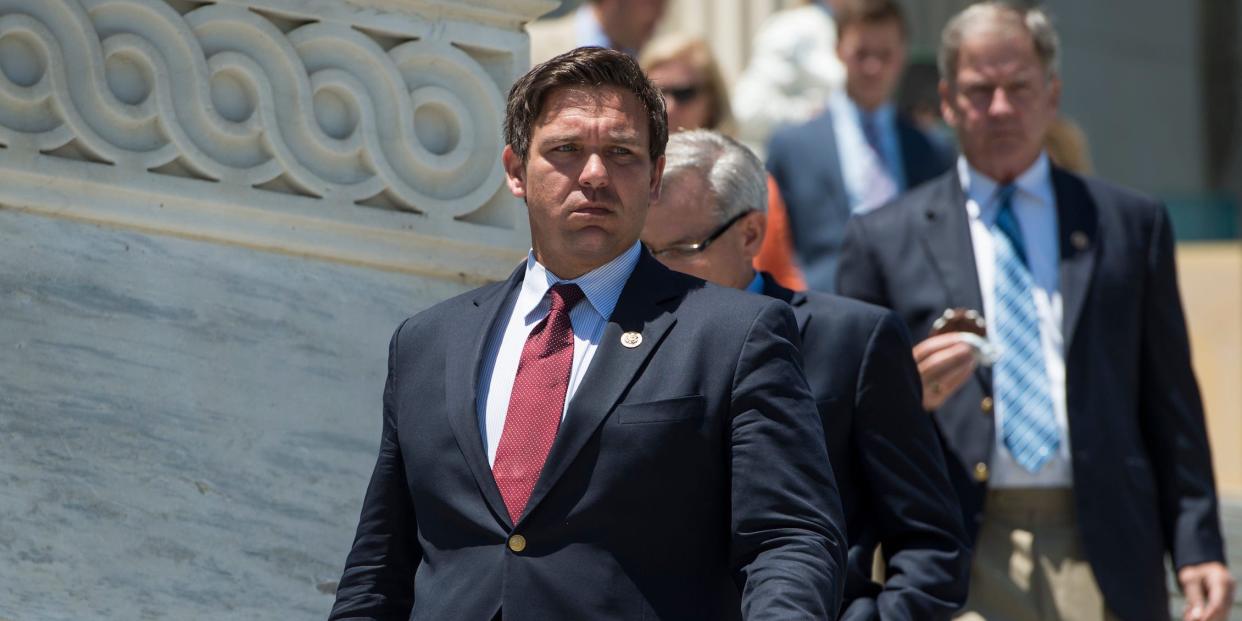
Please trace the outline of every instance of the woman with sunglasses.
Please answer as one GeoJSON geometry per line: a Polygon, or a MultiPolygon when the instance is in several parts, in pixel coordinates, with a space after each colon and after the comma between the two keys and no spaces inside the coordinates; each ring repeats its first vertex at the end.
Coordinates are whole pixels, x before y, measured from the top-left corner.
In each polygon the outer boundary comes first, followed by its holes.
{"type": "Polygon", "coordinates": [[[640,64],[651,80],[664,94],[668,117],[668,127],[671,132],[696,129],[711,129],[731,134],[732,123],[727,91],[718,65],[707,43],[700,38],[677,33],[658,38],[645,48],[640,56],[640,64]]]}

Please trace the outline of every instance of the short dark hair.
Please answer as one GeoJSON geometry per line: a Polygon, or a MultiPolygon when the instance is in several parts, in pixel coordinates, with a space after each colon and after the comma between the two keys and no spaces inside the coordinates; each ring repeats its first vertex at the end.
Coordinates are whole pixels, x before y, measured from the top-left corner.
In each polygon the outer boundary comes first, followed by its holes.
{"type": "Polygon", "coordinates": [[[893,22],[897,24],[903,38],[908,37],[908,29],[904,13],[896,0],[846,0],[835,14],[834,19],[836,23],[838,41],[842,38],[848,28],[861,24],[877,24],[889,22],[893,22]]]}
{"type": "Polygon", "coordinates": [[[581,47],[553,58],[536,66],[515,82],[509,92],[504,121],[504,140],[523,162],[527,159],[533,127],[542,112],[547,95],[557,88],[573,86],[593,88],[613,86],[635,95],[646,114],[649,140],[649,154],[653,162],[663,155],[668,138],[667,117],[662,94],[647,78],[635,60],[623,53],[599,47],[581,47]]]}

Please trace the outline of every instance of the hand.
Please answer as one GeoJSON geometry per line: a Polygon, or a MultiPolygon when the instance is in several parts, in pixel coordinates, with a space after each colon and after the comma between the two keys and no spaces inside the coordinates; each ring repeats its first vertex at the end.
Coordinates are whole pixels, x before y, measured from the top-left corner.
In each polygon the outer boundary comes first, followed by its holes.
{"type": "Polygon", "coordinates": [[[1189,565],[1178,570],[1178,579],[1185,597],[1185,606],[1182,617],[1184,621],[1225,621],[1230,613],[1234,597],[1235,581],[1225,566],[1219,562],[1210,562],[1194,565],[1189,565]]]}
{"type": "Polygon", "coordinates": [[[913,352],[923,386],[923,406],[925,410],[930,411],[937,409],[968,380],[976,367],[976,359],[970,345],[964,343],[956,333],[949,333],[931,337],[915,345],[913,352]]]}

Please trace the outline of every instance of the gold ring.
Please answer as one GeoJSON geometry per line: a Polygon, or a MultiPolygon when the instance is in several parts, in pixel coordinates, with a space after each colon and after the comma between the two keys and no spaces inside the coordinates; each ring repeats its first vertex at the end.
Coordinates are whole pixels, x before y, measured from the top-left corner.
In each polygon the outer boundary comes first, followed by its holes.
{"type": "Polygon", "coordinates": [[[939,382],[932,382],[929,386],[929,391],[934,395],[939,395],[941,388],[939,382]]]}

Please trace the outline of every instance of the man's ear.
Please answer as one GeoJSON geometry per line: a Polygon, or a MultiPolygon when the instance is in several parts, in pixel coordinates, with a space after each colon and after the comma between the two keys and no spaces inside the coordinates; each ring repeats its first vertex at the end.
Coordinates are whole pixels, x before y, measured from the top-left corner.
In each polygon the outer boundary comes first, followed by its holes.
{"type": "Polygon", "coordinates": [[[1062,83],[1059,77],[1055,76],[1050,79],[1049,88],[1051,101],[1050,103],[1055,113],[1059,113],[1060,101],[1062,83]]]}
{"type": "Polygon", "coordinates": [[[661,194],[663,173],[666,160],[665,156],[661,155],[654,163],[652,169],[652,176],[649,197],[649,202],[653,202],[658,200],[661,194]]]}
{"type": "Polygon", "coordinates": [[[525,162],[513,151],[512,146],[506,145],[502,153],[502,164],[506,174],[506,182],[511,192],[516,198],[526,198],[525,175],[525,162]]]}
{"type": "Polygon", "coordinates": [[[956,112],[952,105],[952,94],[951,89],[947,81],[943,79],[939,82],[938,89],[942,118],[951,128],[956,128],[958,124],[958,120],[956,112]]]}
{"type": "Polygon", "coordinates": [[[741,229],[742,250],[748,260],[753,260],[760,252],[766,233],[766,213],[754,211],[742,218],[737,224],[741,229]]]}

